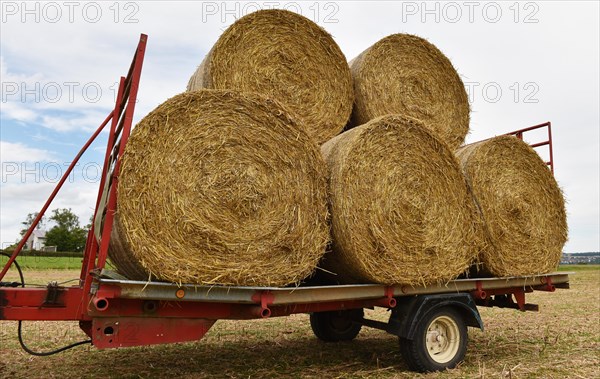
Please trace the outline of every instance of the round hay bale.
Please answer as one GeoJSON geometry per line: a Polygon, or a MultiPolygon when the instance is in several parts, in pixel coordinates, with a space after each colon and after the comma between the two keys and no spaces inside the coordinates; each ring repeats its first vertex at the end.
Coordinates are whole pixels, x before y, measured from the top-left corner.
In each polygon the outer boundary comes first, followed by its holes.
{"type": "Polygon", "coordinates": [[[370,47],[350,62],[354,84],[355,100],[351,126],[361,125],[376,117],[388,114],[403,114],[420,120],[452,148],[456,148],[462,144],[469,128],[469,105],[468,98],[463,82],[447,57],[432,44],[422,38],[406,34],[395,34],[384,38],[370,47]]]}
{"type": "Polygon", "coordinates": [[[341,132],[350,117],[354,95],[349,67],[345,57],[331,36],[316,24],[303,16],[284,10],[262,10],[240,18],[223,33],[189,81],[187,89],[191,91],[203,88],[226,89],[259,93],[278,100],[299,117],[307,127],[307,131],[319,145],[341,132]]]}
{"type": "Polygon", "coordinates": [[[471,188],[484,222],[490,249],[485,249],[480,257],[483,273],[501,277],[540,274],[551,272],[557,269],[568,234],[565,206],[563,195],[555,179],[545,163],[528,144],[513,136],[501,136],[462,147],[456,153],[461,163],[462,169],[471,188]]]}
{"type": "Polygon", "coordinates": [[[338,282],[372,282],[384,284],[397,284],[422,285],[447,282],[465,271],[479,252],[480,235],[477,212],[456,159],[445,143],[441,142],[417,120],[397,115],[388,115],[376,119],[342,134],[323,145],[322,150],[329,169],[329,185],[333,243],[332,252],[326,254],[322,266],[325,270],[338,274],[338,282]]]}
{"type": "Polygon", "coordinates": [[[178,95],[165,102],[143,119],[134,129],[125,149],[119,181],[116,216],[110,257],[123,274],[133,279],[147,279],[151,276],[164,281],[186,283],[261,286],[280,286],[298,282],[311,273],[324,253],[329,237],[326,185],[326,167],[318,148],[282,105],[257,95],[214,90],[203,90],[178,95]]]}

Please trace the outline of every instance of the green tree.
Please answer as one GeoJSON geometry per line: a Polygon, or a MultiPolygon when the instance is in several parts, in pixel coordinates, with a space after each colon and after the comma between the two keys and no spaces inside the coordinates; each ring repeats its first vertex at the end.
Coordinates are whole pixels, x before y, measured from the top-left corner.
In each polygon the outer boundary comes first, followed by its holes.
{"type": "Polygon", "coordinates": [[[94,223],[94,215],[92,212],[92,216],[91,214],[89,221],[87,225],[85,225],[84,229],[88,230],[89,231],[92,227],[94,223]]]}
{"type": "Polygon", "coordinates": [[[4,248],[3,250],[4,252],[8,252],[12,253],[16,248],[18,244],[18,242],[4,248]]]}
{"type": "MultiPolygon", "coordinates": [[[[21,229],[20,234],[21,237],[25,235],[27,231],[33,223],[33,222],[37,216],[38,216],[39,212],[35,212],[33,213],[29,213],[26,218],[26,220],[21,223],[23,225],[23,229],[21,229]]],[[[43,216],[36,228],[36,229],[40,229],[44,226],[45,220],[45,216],[43,216]]]]}
{"type": "Polygon", "coordinates": [[[71,209],[54,209],[52,215],[49,219],[57,224],[46,233],[46,246],[57,246],[57,251],[74,251],[78,252],[84,250],[87,235],[87,231],[79,226],[79,217],[73,213],[71,209]]]}

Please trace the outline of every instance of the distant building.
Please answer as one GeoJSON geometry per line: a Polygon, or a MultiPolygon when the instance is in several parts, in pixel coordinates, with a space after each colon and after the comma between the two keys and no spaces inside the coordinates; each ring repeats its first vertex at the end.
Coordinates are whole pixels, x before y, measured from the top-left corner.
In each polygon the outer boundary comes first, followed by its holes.
{"type": "Polygon", "coordinates": [[[33,233],[31,235],[28,239],[25,245],[25,249],[28,250],[41,250],[45,247],[46,239],[46,231],[44,230],[34,229],[33,233]]]}
{"type": "Polygon", "coordinates": [[[600,252],[587,252],[583,253],[563,253],[561,260],[561,264],[600,264],[600,252]]]}

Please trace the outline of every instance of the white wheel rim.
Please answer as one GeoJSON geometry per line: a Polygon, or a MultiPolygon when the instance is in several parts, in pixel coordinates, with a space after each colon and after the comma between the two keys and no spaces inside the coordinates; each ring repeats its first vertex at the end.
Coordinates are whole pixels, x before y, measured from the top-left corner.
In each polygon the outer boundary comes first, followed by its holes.
{"type": "Polygon", "coordinates": [[[460,332],[457,323],[451,318],[447,316],[439,316],[432,321],[427,330],[425,338],[425,344],[429,355],[436,363],[446,363],[452,360],[456,355],[459,349],[460,343],[460,332]]]}

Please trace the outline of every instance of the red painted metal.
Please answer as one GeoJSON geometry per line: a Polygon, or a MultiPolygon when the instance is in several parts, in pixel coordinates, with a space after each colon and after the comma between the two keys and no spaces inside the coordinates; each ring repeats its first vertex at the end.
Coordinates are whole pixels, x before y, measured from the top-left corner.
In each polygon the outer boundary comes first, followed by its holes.
{"type": "Polygon", "coordinates": [[[545,284],[541,286],[536,287],[535,289],[541,291],[551,292],[555,292],[556,288],[552,282],[552,278],[550,277],[546,277],[545,280],[545,284]]]}
{"type": "Polygon", "coordinates": [[[27,241],[37,226],[54,199],[71,173],[80,158],[95,139],[101,132],[112,117],[112,111],[109,115],[84,145],[78,153],[63,175],[48,199],[17,246],[8,261],[5,265],[0,273],[0,281],[3,279],[8,270],[22,250],[27,241]]]}
{"type": "Polygon", "coordinates": [[[506,308],[516,309],[522,311],[539,311],[538,305],[534,304],[525,303],[525,293],[530,292],[532,290],[520,289],[514,289],[514,288],[509,291],[498,291],[493,297],[491,296],[483,300],[479,299],[475,299],[477,306],[506,308]],[[513,299],[513,296],[517,301],[516,303],[513,299]]]}
{"type": "MultiPolygon", "coordinates": [[[[97,245],[94,235],[94,226],[92,221],[92,226],[88,233],[85,246],[84,254],[82,262],[82,266],[80,274],[80,285],[83,285],[87,276],[93,269],[94,263],[88,253],[87,253],[89,249],[94,251],[98,248],[94,247],[97,245]]],[[[95,210],[94,215],[92,220],[95,220],[95,210]]]]}
{"type": "MultiPolygon", "coordinates": [[[[51,293],[51,289],[9,289],[1,288],[0,293],[0,319],[29,320],[61,320],[90,320],[84,305],[88,303],[94,278],[91,273],[102,269],[105,264],[116,199],[116,185],[114,185],[102,232],[102,246],[98,246],[94,233],[94,225],[88,234],[80,278],[80,286],[61,289],[61,295],[64,291],[65,301],[64,306],[50,308],[38,302],[40,297],[44,297],[51,293]],[[30,309],[25,305],[19,303],[18,299],[33,302],[38,305],[30,309]],[[7,306],[2,305],[9,300],[11,305],[7,306]]],[[[70,165],[7,262],[0,273],[0,282],[22,250],[26,242],[54,199],[80,158],[110,121],[111,125],[99,193],[97,198],[95,214],[98,210],[107,174],[114,161],[116,161],[113,177],[117,175],[120,163],[118,159],[122,154],[130,132],[131,128],[147,40],[147,36],[142,34],[126,78],[121,78],[115,107],[85,144],[70,165]],[[116,144],[119,146],[118,156],[114,153],[112,162],[110,158],[116,144]]]]}
{"type": "Polygon", "coordinates": [[[106,261],[116,206],[116,202],[118,187],[118,178],[120,170],[121,160],[124,150],[130,134],[139,86],[139,80],[141,73],[145,52],[147,37],[142,35],[132,66],[130,70],[132,78],[127,89],[128,100],[124,115],[117,128],[121,130],[121,137],[118,146],[118,156],[116,157],[115,164],[112,175],[112,183],[104,223],[96,268],[100,270],[104,268],[106,261]]]}
{"type": "Polygon", "coordinates": [[[483,290],[482,286],[482,282],[478,280],[477,282],[476,280],[476,290],[471,292],[471,295],[476,299],[484,300],[486,299],[488,295],[486,291],[483,290]]]}
{"type": "Polygon", "coordinates": [[[525,133],[531,131],[543,128],[547,128],[547,133],[548,139],[544,141],[530,144],[531,148],[535,148],[543,146],[548,146],[549,152],[549,161],[545,163],[550,167],[552,173],[554,173],[554,169],[553,148],[552,141],[551,122],[544,123],[521,129],[507,134],[508,135],[513,135],[522,140],[523,140],[525,133]]]}
{"type": "Polygon", "coordinates": [[[92,327],[92,342],[94,346],[100,349],[139,346],[199,340],[205,335],[215,322],[214,320],[192,319],[136,318],[120,318],[110,318],[94,319],[92,327]]]}
{"type": "Polygon", "coordinates": [[[105,298],[108,302],[107,308],[103,310],[99,310],[93,305],[94,299],[88,308],[89,313],[92,318],[119,317],[147,317],[170,318],[200,318],[217,320],[218,319],[248,319],[257,318],[252,311],[253,306],[227,303],[211,303],[176,301],[158,301],[135,299],[109,298],[105,298]]]}
{"type": "Polygon", "coordinates": [[[256,303],[261,305],[261,307],[266,308],[273,303],[274,298],[273,294],[269,291],[257,291],[257,293],[252,296],[252,301],[256,302],[256,303]]]}
{"type": "Polygon", "coordinates": [[[518,306],[519,310],[524,311],[525,309],[525,293],[524,289],[518,288],[520,289],[515,289],[512,293],[515,299],[518,306]]]}
{"type": "Polygon", "coordinates": [[[88,238],[86,242],[86,248],[80,278],[82,282],[85,281],[89,273],[94,269],[96,262],[96,255],[99,247],[95,235],[95,222],[99,208],[106,182],[108,170],[110,169],[111,161],[110,161],[112,149],[115,143],[116,135],[116,126],[124,108],[123,98],[126,82],[126,78],[121,76],[114,108],[112,114],[118,116],[112,117],[103,167],[96,203],[94,210],[92,226],[88,234],[88,238]]]}
{"type": "Polygon", "coordinates": [[[80,321],[79,323],[80,329],[84,331],[86,335],[90,338],[92,338],[92,321],[87,320],[85,321],[80,321]]]}
{"type": "Polygon", "coordinates": [[[110,299],[111,298],[115,298],[119,297],[121,293],[121,289],[119,286],[109,285],[102,285],[96,292],[96,297],[101,297],[110,299]]]}
{"type": "Polygon", "coordinates": [[[491,296],[502,295],[508,295],[513,294],[516,292],[520,292],[529,293],[533,292],[533,288],[531,287],[514,287],[512,288],[502,288],[498,289],[490,290],[488,295],[487,298],[490,298],[491,296]]]}
{"type": "Polygon", "coordinates": [[[0,291],[0,320],[89,320],[83,307],[82,300],[85,296],[81,287],[58,287],[52,290],[47,288],[3,288],[0,291]],[[49,291],[54,291],[53,299],[49,303],[49,291]]]}
{"type": "Polygon", "coordinates": [[[273,294],[268,291],[260,291],[252,296],[252,300],[261,305],[260,306],[251,308],[250,313],[258,318],[267,318],[271,316],[271,311],[269,307],[273,302],[274,298],[273,294]]]}
{"type": "MultiPolygon", "coordinates": [[[[107,173],[109,169],[109,164],[111,156],[111,150],[114,145],[116,136],[115,135],[116,128],[118,120],[118,116],[112,119],[112,120],[108,138],[103,167],[97,198],[94,215],[94,220],[97,215],[98,210],[100,202],[102,197],[106,179],[107,173]]],[[[120,80],[113,114],[121,114],[122,110],[122,101],[126,78],[122,77],[121,76],[120,80]]]]}
{"type": "MultiPolygon", "coordinates": [[[[114,109],[112,114],[117,116],[112,118],[111,127],[109,133],[102,174],[99,187],[96,204],[94,212],[92,225],[88,235],[82,268],[80,277],[84,288],[87,300],[91,287],[93,281],[90,275],[96,267],[96,260],[98,257],[99,246],[95,233],[95,222],[99,212],[104,211],[99,209],[104,190],[108,177],[108,173],[112,164],[111,158],[114,145],[118,137],[116,129],[124,107],[123,97],[127,83],[127,79],[132,80],[128,78],[121,77],[118,90],[114,109]]],[[[133,59],[132,66],[136,60],[137,52],[133,59]]]]}
{"type": "Polygon", "coordinates": [[[176,318],[199,318],[213,320],[223,319],[240,320],[285,316],[293,314],[363,308],[372,308],[376,306],[388,307],[389,303],[388,299],[338,301],[315,303],[302,303],[264,308],[258,305],[227,303],[214,303],[190,301],[156,301],[150,300],[114,298],[101,296],[93,298],[91,303],[88,307],[89,314],[93,319],[111,317],[115,318],[122,317],[127,318],[131,317],[176,318]],[[106,301],[99,310],[96,305],[99,300],[106,301]]]}
{"type": "Polygon", "coordinates": [[[477,305],[482,306],[491,307],[496,306],[508,308],[514,308],[523,311],[538,311],[538,306],[534,304],[529,304],[525,302],[525,294],[533,292],[534,290],[549,291],[549,289],[545,289],[548,284],[547,282],[550,278],[546,277],[546,284],[539,286],[533,286],[519,287],[494,289],[486,291],[483,296],[476,291],[472,291],[472,295],[476,301],[477,305]],[[498,301],[498,296],[503,296],[504,301],[500,302],[498,301]],[[512,300],[514,296],[516,303],[512,300]]]}
{"type": "Polygon", "coordinates": [[[396,307],[397,303],[396,299],[393,297],[394,291],[394,290],[393,286],[387,286],[386,288],[385,286],[384,294],[385,298],[380,300],[376,305],[382,307],[391,309],[396,307]]]}
{"type": "MultiPolygon", "coordinates": [[[[98,192],[94,215],[94,222],[96,219],[98,211],[102,211],[99,208],[103,193],[106,183],[108,171],[110,170],[112,150],[116,141],[116,129],[119,119],[117,116],[112,119],[106,150],[102,174],[98,192]]],[[[123,107],[123,97],[127,78],[121,77],[120,80],[113,114],[121,115],[123,107]]]]}
{"type": "Polygon", "coordinates": [[[111,188],[110,196],[102,226],[100,242],[95,238],[95,225],[92,225],[90,244],[86,245],[85,258],[88,264],[83,266],[81,275],[84,281],[84,302],[89,303],[89,297],[94,279],[90,272],[100,272],[104,267],[106,262],[116,203],[116,193],[117,187],[116,183],[119,171],[122,153],[128,139],[132,124],[133,114],[135,107],[147,41],[147,36],[142,33],[126,77],[121,77],[113,114],[109,136],[106,149],[103,170],[98,193],[94,215],[94,221],[98,212],[105,211],[99,208],[107,180],[112,182],[108,183],[111,188]]]}

